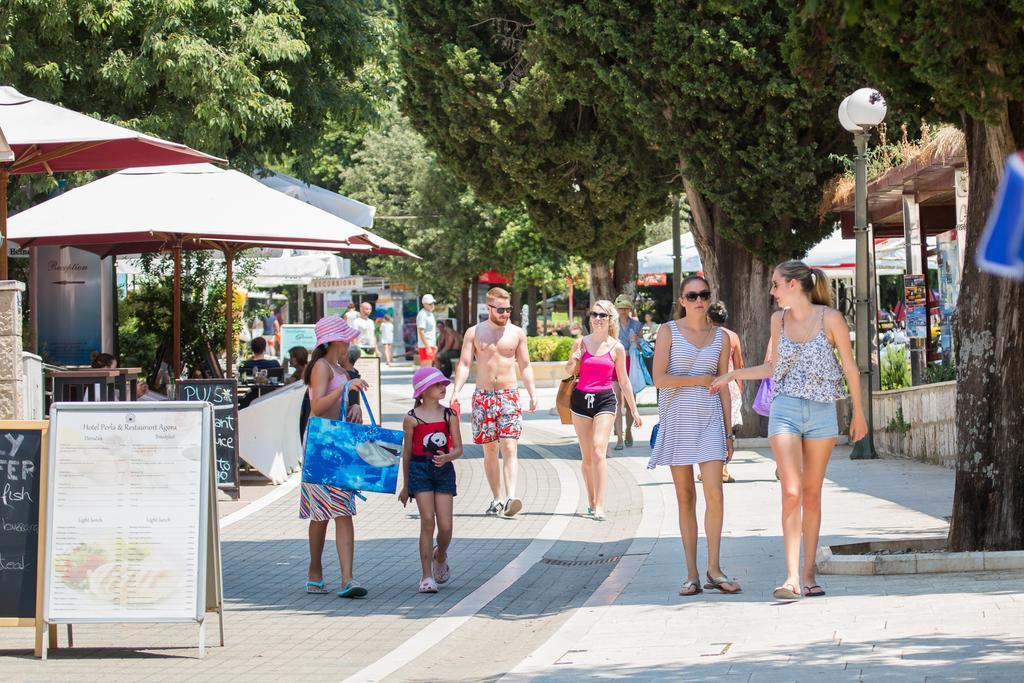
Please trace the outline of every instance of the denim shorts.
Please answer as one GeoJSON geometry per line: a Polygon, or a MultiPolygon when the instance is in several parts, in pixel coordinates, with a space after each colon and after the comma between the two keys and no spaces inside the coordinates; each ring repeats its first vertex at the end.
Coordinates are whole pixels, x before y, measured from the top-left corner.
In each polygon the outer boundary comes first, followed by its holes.
{"type": "Polygon", "coordinates": [[[449,462],[438,468],[429,458],[414,457],[410,459],[407,485],[409,496],[415,496],[415,494],[429,491],[456,496],[457,494],[455,469],[453,463],[449,462]]]}
{"type": "Polygon", "coordinates": [[[838,422],[835,402],[820,402],[778,394],[771,403],[768,431],[769,438],[779,434],[792,434],[805,439],[815,439],[836,438],[838,434],[838,422]]]}

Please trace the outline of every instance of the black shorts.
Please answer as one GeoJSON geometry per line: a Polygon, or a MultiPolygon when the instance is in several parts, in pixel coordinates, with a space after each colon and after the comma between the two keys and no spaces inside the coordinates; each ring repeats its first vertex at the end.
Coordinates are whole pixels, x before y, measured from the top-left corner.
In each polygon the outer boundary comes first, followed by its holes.
{"type": "Polygon", "coordinates": [[[584,418],[591,419],[601,414],[616,414],[617,402],[613,389],[593,393],[585,393],[574,388],[570,401],[570,409],[573,414],[584,418]]]}

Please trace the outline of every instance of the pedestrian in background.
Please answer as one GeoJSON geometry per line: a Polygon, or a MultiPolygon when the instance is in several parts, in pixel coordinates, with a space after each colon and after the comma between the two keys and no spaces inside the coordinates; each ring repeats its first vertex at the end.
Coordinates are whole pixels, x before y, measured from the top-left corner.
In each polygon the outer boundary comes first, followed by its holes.
{"type": "Polygon", "coordinates": [[[770,360],[762,365],[728,372],[713,381],[712,390],[723,394],[731,381],[772,378],[775,386],[769,417],[769,442],[778,467],[781,482],[782,520],[787,579],[772,593],[776,599],[791,600],[799,598],[824,596],[825,592],[815,579],[815,564],[821,521],[821,493],[827,465],[838,436],[836,402],[846,396],[843,379],[849,388],[853,413],[850,429],[850,442],[860,441],[867,433],[867,424],[861,405],[861,387],[845,318],[833,308],[829,280],[822,270],[809,268],[804,262],[792,260],[779,264],[772,273],[771,292],[781,310],[771,318],[770,360]],[[801,571],[801,537],[803,541],[803,566],[801,571]]]}
{"type": "MultiPolygon", "coordinates": [[[[633,314],[633,301],[628,295],[622,294],[615,299],[614,306],[618,314],[618,340],[626,350],[626,364],[628,373],[631,362],[630,353],[631,346],[636,345],[641,333],[641,323],[633,314]]],[[[624,391],[615,383],[614,388],[617,400],[617,410],[614,420],[614,432],[617,438],[614,450],[622,450],[633,445],[632,427],[635,417],[627,408],[624,391]]],[[[635,406],[635,393],[632,405],[635,406]]],[[[628,392],[633,393],[632,386],[628,392]]]]}
{"type": "Polygon", "coordinates": [[[363,355],[371,356],[376,355],[377,346],[376,333],[376,327],[374,321],[370,317],[373,311],[373,304],[367,301],[363,301],[360,305],[358,315],[351,324],[358,330],[360,334],[357,340],[356,344],[363,355]]]}
{"type": "MultiPolygon", "coordinates": [[[[367,590],[353,578],[354,546],[354,529],[353,518],[356,514],[356,492],[324,484],[301,482],[300,518],[309,520],[309,538],[310,560],[305,591],[320,594],[327,593],[323,576],[322,556],[328,523],[334,519],[336,546],[342,577],[341,589],[338,593],[338,597],[355,598],[367,595],[367,590]]],[[[349,359],[349,346],[359,337],[359,332],[340,317],[331,316],[322,318],[316,323],[315,330],[317,346],[305,370],[304,379],[307,386],[312,415],[333,420],[339,420],[342,396],[347,382],[350,390],[346,415],[340,417],[346,421],[359,423],[363,420],[358,391],[367,389],[368,385],[351,366],[349,359]]]]}
{"type": "Polygon", "coordinates": [[[451,575],[448,559],[448,550],[452,539],[454,498],[457,494],[456,472],[453,463],[463,452],[458,416],[451,408],[441,405],[450,382],[437,368],[425,367],[414,372],[412,383],[415,407],[406,414],[403,423],[404,435],[402,461],[403,485],[399,493],[399,499],[404,508],[410,498],[415,499],[420,518],[419,554],[421,563],[421,580],[418,587],[419,593],[437,593],[439,586],[448,582],[451,575]],[[436,545],[434,541],[435,527],[437,532],[436,545]]]}
{"type": "Polygon", "coordinates": [[[599,300],[590,309],[591,333],[575,342],[567,366],[567,373],[578,375],[578,380],[572,392],[570,402],[572,421],[580,445],[582,473],[588,498],[587,514],[597,521],[605,521],[604,499],[607,477],[606,455],[615,417],[617,401],[613,386],[617,383],[633,418],[633,426],[641,427],[641,420],[637,411],[626,368],[626,350],[618,340],[617,315],[611,301],[599,300]]]}
{"type": "Polygon", "coordinates": [[[421,365],[431,365],[436,354],[437,344],[437,326],[435,317],[433,312],[437,303],[432,294],[424,294],[421,300],[422,306],[416,317],[417,345],[419,360],[421,365]]]}
{"type": "Polygon", "coordinates": [[[394,323],[391,315],[385,314],[382,319],[379,326],[380,334],[379,340],[382,348],[382,354],[387,366],[392,365],[392,349],[394,341],[394,323]]]}
{"type": "Polygon", "coordinates": [[[660,328],[655,348],[653,380],[661,390],[659,397],[659,433],[647,467],[670,466],[679,512],[679,523],[687,569],[687,578],[678,592],[682,596],[698,595],[705,588],[718,590],[724,593],[739,593],[742,589],[737,580],[728,578],[721,568],[720,553],[724,508],[722,469],[734,453],[728,393],[712,394],[708,389],[716,375],[727,373],[730,351],[729,336],[708,322],[707,314],[711,293],[707,280],[697,275],[682,280],[679,307],[682,318],[660,328]],[[698,533],[693,465],[697,465],[702,475],[705,506],[704,523],[708,549],[707,580],[703,587],[697,567],[698,533]]]}
{"type": "MultiPolygon", "coordinates": [[[[742,349],[739,337],[735,332],[725,327],[728,320],[728,311],[724,303],[716,300],[708,309],[708,319],[714,325],[721,328],[729,337],[731,350],[728,370],[742,369],[744,365],[742,354],[742,349]]],[[[732,418],[732,433],[735,434],[742,422],[742,400],[743,382],[738,380],[729,383],[730,402],[732,418]]],[[[729,473],[728,464],[723,467],[723,483],[735,483],[735,478],[729,473]]]]}

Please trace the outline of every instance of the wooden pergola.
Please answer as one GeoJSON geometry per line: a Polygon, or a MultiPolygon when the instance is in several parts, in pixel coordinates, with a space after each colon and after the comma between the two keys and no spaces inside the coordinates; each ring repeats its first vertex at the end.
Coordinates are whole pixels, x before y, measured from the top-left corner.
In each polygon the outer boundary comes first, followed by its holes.
{"type": "MultiPolygon", "coordinates": [[[[906,246],[906,272],[925,275],[929,311],[934,303],[927,265],[929,253],[927,239],[953,231],[959,247],[959,267],[962,273],[965,254],[968,179],[966,154],[962,133],[952,127],[941,130],[934,140],[922,148],[906,163],[889,169],[868,183],[868,218],[875,238],[904,237],[906,246]]],[[[839,214],[843,237],[853,240],[854,200],[852,183],[836,191],[830,202],[830,211],[839,214]]],[[[931,324],[926,326],[925,350],[931,348],[931,324]]]]}

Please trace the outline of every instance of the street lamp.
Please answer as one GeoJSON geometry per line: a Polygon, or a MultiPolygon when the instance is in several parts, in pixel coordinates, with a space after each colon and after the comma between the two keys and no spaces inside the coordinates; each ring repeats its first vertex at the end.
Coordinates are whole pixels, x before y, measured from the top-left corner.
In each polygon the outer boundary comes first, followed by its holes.
{"type": "Polygon", "coordinates": [[[853,133],[856,150],[855,163],[855,188],[854,229],[856,240],[855,312],[856,318],[856,353],[861,389],[862,407],[868,427],[867,435],[855,444],[850,459],[873,459],[878,457],[873,444],[872,388],[871,377],[871,336],[873,309],[870,284],[873,273],[870,260],[871,249],[867,210],[866,152],[870,129],[877,126],[884,120],[887,110],[885,100],[877,90],[870,88],[861,88],[843,100],[838,109],[838,117],[841,124],[847,131],[853,133]]]}

